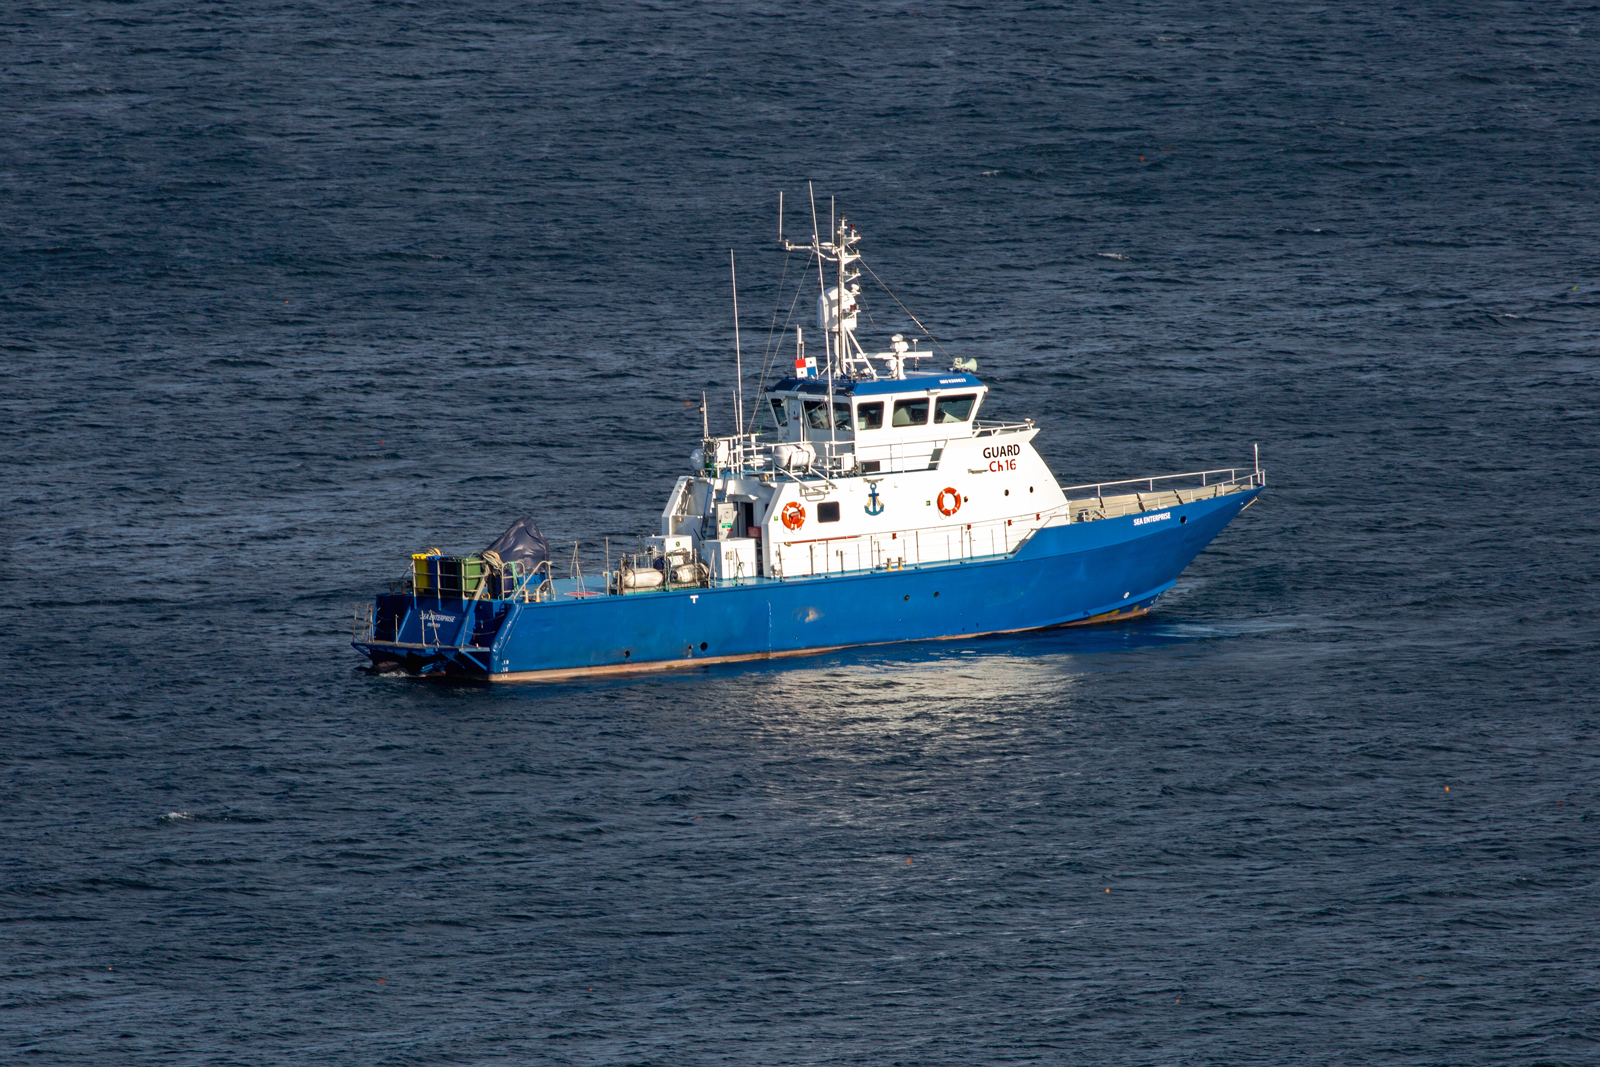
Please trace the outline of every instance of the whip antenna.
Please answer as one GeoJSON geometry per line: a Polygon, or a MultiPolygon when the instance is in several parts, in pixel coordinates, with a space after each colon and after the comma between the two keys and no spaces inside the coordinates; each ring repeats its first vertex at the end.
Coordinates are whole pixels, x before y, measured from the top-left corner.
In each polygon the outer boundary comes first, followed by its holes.
{"type": "Polygon", "coordinates": [[[742,437],[744,432],[744,425],[742,403],[742,359],[740,343],[737,296],[737,284],[734,252],[730,248],[730,273],[732,281],[734,318],[736,349],[736,386],[735,390],[736,424],[737,433],[742,437]]]}

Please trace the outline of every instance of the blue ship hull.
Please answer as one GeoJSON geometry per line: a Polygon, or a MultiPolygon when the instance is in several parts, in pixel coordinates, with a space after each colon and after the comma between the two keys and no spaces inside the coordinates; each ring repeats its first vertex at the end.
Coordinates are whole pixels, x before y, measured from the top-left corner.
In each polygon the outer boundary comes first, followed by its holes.
{"type": "Polygon", "coordinates": [[[353,644],[379,667],[420,675],[505,681],[551,679],[806,654],[840,647],[1012,632],[1102,621],[1140,614],[1173,585],[1184,569],[1262,490],[1258,488],[1162,509],[1167,517],[1139,515],[1042,528],[1009,555],[832,576],[780,579],[758,578],[735,584],[612,595],[588,593],[571,580],[559,582],[554,598],[543,602],[443,599],[405,594],[378,596],[372,635],[353,644]]]}

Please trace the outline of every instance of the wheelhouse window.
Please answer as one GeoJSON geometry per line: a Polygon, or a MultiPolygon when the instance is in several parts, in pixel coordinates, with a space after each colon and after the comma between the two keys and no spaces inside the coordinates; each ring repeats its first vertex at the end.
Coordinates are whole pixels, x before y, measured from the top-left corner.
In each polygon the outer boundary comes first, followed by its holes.
{"type": "Polygon", "coordinates": [[[928,396],[915,398],[896,400],[893,407],[892,426],[897,428],[901,427],[922,426],[928,423],[930,404],[928,396]]]}
{"type": "Polygon", "coordinates": [[[776,426],[781,427],[786,425],[788,421],[786,406],[784,399],[776,397],[771,397],[770,401],[776,426]]]}
{"type": "Polygon", "coordinates": [[[840,503],[835,502],[823,502],[818,505],[817,516],[819,522],[836,522],[840,520],[840,503]]]}
{"type": "Polygon", "coordinates": [[[966,422],[971,416],[976,394],[943,395],[936,400],[934,420],[935,424],[966,422]]]}
{"type": "MultiPolygon", "coordinates": [[[[806,425],[811,429],[823,431],[829,430],[827,411],[828,405],[826,401],[807,400],[803,402],[806,425]]],[[[834,412],[834,429],[850,431],[850,409],[847,403],[835,402],[833,406],[834,412]]]]}
{"type": "Polygon", "coordinates": [[[858,430],[875,430],[882,429],[884,405],[881,401],[872,403],[864,403],[856,405],[856,425],[858,430]]]}

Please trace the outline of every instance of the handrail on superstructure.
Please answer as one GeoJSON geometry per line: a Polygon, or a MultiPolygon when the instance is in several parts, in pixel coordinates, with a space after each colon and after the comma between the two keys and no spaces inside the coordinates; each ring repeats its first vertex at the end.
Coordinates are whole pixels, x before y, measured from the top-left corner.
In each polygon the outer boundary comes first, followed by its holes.
{"type": "MultiPolygon", "coordinates": [[[[853,436],[837,440],[763,440],[760,431],[706,439],[704,473],[785,476],[797,480],[812,477],[830,478],[850,475],[857,467],[862,442],[853,436]],[[786,445],[808,447],[812,454],[811,462],[786,466],[778,461],[776,450],[786,445]]],[[[986,422],[974,419],[971,425],[970,440],[1035,430],[1036,426],[1031,418],[1013,422],[986,422]]],[[[894,473],[925,468],[917,466],[897,468],[894,473]]],[[[961,438],[950,438],[940,443],[941,447],[961,438]]],[[[870,446],[875,449],[886,447],[884,442],[870,446]]]]}
{"type": "MultiPolygon", "coordinates": [[[[784,478],[803,483],[813,478],[831,484],[832,479],[859,473],[862,462],[878,462],[883,464],[876,474],[900,473],[930,469],[929,463],[919,461],[946,448],[954,437],[906,443],[880,443],[869,446],[864,460],[862,443],[855,437],[836,441],[819,440],[762,442],[755,434],[711,439],[719,446],[714,453],[707,452],[704,474],[730,474],[769,478],[784,478]],[[785,446],[804,446],[810,450],[810,461],[780,463],[775,450],[785,446]]],[[[976,437],[1033,429],[1031,421],[984,428],[976,437]]]]}

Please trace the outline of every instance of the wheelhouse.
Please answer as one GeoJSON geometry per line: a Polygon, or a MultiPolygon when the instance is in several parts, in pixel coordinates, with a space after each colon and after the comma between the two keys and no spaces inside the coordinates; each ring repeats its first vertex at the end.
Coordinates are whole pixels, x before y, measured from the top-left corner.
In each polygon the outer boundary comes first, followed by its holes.
{"type": "Polygon", "coordinates": [[[776,442],[832,445],[832,451],[849,450],[859,465],[880,464],[904,453],[917,446],[932,446],[955,437],[971,437],[988,388],[971,373],[917,374],[901,379],[855,381],[847,379],[835,381],[830,389],[826,381],[788,378],[777,381],[766,389],[756,433],[776,442]]]}

